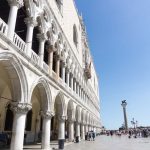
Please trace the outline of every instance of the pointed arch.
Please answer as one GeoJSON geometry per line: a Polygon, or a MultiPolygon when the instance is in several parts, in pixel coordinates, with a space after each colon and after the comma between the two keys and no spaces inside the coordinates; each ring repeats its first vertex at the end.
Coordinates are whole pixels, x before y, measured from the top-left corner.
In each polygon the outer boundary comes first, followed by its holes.
{"type": "Polygon", "coordinates": [[[27,102],[28,96],[28,85],[26,75],[24,71],[23,66],[20,60],[19,59],[14,53],[3,50],[1,51],[0,52],[0,62],[4,67],[8,73],[10,78],[11,84],[11,92],[13,101],[27,102]]]}
{"type": "Polygon", "coordinates": [[[31,102],[31,98],[34,90],[37,86],[39,88],[40,94],[41,95],[43,99],[42,98],[43,102],[42,103],[42,107],[45,111],[46,108],[47,111],[51,111],[52,97],[51,93],[51,89],[50,89],[49,85],[44,77],[41,77],[37,79],[33,84],[30,91],[31,91],[29,97],[30,102],[31,102]]]}

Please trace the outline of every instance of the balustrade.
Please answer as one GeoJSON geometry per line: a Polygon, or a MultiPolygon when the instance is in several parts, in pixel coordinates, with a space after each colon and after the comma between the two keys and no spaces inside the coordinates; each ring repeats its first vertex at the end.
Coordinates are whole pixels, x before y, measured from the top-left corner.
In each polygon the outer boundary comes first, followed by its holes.
{"type": "Polygon", "coordinates": [[[14,34],[13,41],[14,43],[19,49],[20,50],[24,52],[26,51],[26,44],[15,32],[14,34]]]}
{"type": "Polygon", "coordinates": [[[7,35],[8,27],[6,23],[0,18],[0,33],[4,33],[2,34],[7,35]]]}

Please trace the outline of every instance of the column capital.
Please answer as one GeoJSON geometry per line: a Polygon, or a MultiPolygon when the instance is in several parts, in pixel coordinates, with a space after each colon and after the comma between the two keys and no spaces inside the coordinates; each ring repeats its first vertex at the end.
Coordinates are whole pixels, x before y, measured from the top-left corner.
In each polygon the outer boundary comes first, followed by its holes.
{"type": "Polygon", "coordinates": [[[11,105],[11,109],[15,112],[18,113],[26,114],[31,108],[32,110],[32,105],[28,103],[19,103],[15,102],[14,104],[14,101],[11,105]]]}
{"type": "Polygon", "coordinates": [[[24,21],[27,25],[31,25],[33,27],[37,26],[37,21],[32,17],[27,17],[29,18],[25,18],[24,21]]]}
{"type": "Polygon", "coordinates": [[[54,116],[54,112],[46,111],[41,111],[41,113],[42,117],[46,119],[50,119],[54,116]]]}
{"type": "Polygon", "coordinates": [[[10,6],[18,6],[16,7],[21,8],[24,4],[23,0],[7,0],[10,6]]]}
{"type": "Polygon", "coordinates": [[[65,122],[63,121],[67,120],[67,117],[65,116],[58,116],[58,120],[61,121],[65,122]]]}

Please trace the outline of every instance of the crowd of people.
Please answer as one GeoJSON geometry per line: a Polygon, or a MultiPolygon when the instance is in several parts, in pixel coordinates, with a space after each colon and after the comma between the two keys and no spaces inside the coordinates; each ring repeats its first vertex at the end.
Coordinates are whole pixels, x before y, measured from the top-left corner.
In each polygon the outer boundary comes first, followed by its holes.
{"type": "Polygon", "coordinates": [[[146,128],[140,129],[141,128],[138,128],[134,129],[129,129],[128,131],[122,130],[121,131],[117,130],[113,131],[115,130],[106,131],[106,133],[104,133],[108,136],[111,135],[111,136],[115,135],[119,136],[124,135],[128,135],[128,138],[133,138],[131,137],[136,138],[140,137],[138,138],[142,137],[145,138],[150,137],[150,129],[146,128]]]}
{"type": "Polygon", "coordinates": [[[87,132],[85,136],[85,140],[94,141],[95,141],[96,133],[94,131],[91,131],[87,132]]]}

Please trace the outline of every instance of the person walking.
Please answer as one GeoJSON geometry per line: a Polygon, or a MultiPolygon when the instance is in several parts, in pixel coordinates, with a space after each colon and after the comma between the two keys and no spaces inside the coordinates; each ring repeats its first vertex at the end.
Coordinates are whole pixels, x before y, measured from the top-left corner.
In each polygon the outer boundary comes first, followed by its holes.
{"type": "Polygon", "coordinates": [[[95,141],[95,132],[93,130],[92,135],[93,141],[95,141]]]}

